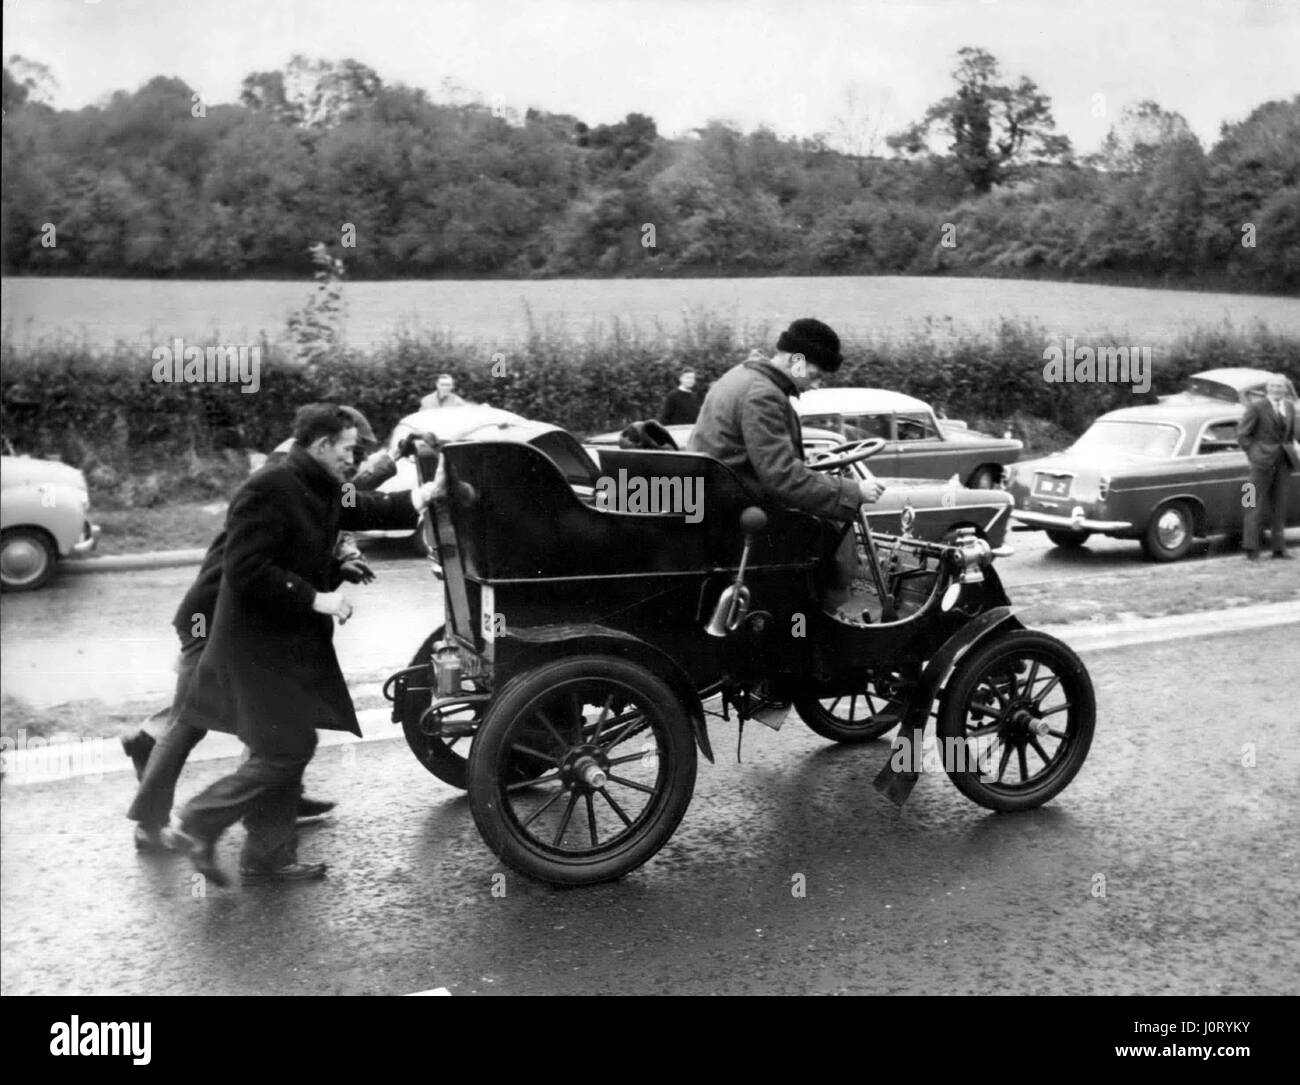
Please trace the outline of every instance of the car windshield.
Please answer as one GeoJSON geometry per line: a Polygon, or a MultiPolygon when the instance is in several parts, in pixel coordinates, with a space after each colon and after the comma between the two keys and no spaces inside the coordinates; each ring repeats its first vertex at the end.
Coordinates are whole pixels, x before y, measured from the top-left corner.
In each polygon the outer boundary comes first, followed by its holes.
{"type": "Polygon", "coordinates": [[[1072,447],[1070,451],[1092,453],[1120,453],[1159,459],[1172,458],[1179,443],[1180,431],[1174,425],[1131,421],[1112,421],[1098,420],[1072,447]]]}

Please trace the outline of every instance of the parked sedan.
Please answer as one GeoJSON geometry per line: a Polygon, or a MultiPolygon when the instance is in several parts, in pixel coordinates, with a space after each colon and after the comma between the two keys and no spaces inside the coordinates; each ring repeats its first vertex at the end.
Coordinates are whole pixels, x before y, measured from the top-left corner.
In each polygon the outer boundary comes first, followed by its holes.
{"type": "MultiPolygon", "coordinates": [[[[1236,426],[1253,394],[1261,394],[1269,374],[1257,369],[1219,369],[1198,374],[1190,379],[1187,392],[1161,398],[1153,404],[1120,409],[1101,416],[1069,449],[1043,458],[1022,462],[1010,469],[1008,488],[1015,501],[1014,519],[1025,529],[1044,529],[1053,543],[1062,547],[1081,547],[1093,533],[1141,541],[1145,554],[1155,561],[1173,561],[1185,556],[1197,536],[1241,533],[1244,516],[1243,496],[1250,472],[1246,456],[1237,446],[1236,426]]],[[[1300,524],[1300,472],[1291,472],[1288,494],[1288,524],[1300,524]]]]}
{"type": "MultiPolygon", "coordinates": [[[[1000,490],[974,490],[961,486],[955,478],[941,483],[931,478],[886,477],[878,462],[887,456],[887,450],[883,450],[862,464],[886,486],[885,492],[878,501],[866,506],[871,530],[894,534],[901,534],[905,509],[910,507],[914,521],[911,530],[915,537],[939,542],[958,528],[972,527],[995,548],[1002,547],[1009,525],[1013,502],[1009,494],[1000,490]]],[[[835,431],[806,426],[803,430],[804,451],[810,458],[850,439],[835,431]]],[[[590,437],[583,443],[599,466],[599,449],[619,446],[620,433],[613,431],[590,437]]],[[[679,448],[686,448],[693,427],[685,424],[664,427],[679,448]]]]}
{"type": "Polygon", "coordinates": [[[1004,466],[1018,460],[1024,443],[1011,437],[1000,438],[974,431],[961,422],[938,418],[926,402],[903,394],[879,388],[823,388],[806,391],[793,401],[803,425],[829,430],[842,435],[843,440],[882,438],[888,441],[886,448],[872,459],[872,472],[881,475],[935,479],[947,479],[955,474],[969,488],[986,489],[1002,485],[1004,466]]]}
{"type": "Polygon", "coordinates": [[[49,580],[60,558],[87,553],[95,548],[100,529],[89,522],[89,503],[86,479],[81,471],[60,462],[21,456],[0,455],[0,587],[7,591],[28,591],[38,589],[49,580]]]}

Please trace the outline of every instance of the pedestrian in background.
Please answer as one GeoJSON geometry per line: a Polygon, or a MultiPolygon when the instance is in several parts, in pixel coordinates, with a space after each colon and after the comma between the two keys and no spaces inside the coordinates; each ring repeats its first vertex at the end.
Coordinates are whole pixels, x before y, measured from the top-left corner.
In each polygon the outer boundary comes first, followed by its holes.
{"type": "Polygon", "coordinates": [[[435,392],[422,398],[419,409],[423,410],[466,405],[466,401],[454,392],[455,382],[450,374],[443,373],[436,379],[435,392]]]}
{"type": "Polygon", "coordinates": [[[679,386],[667,395],[661,408],[659,420],[662,425],[693,425],[698,417],[701,406],[701,399],[695,391],[696,377],[694,370],[688,369],[681,372],[679,379],[679,386]]]}
{"type": "Polygon", "coordinates": [[[1248,560],[1258,560],[1261,543],[1261,527],[1266,507],[1271,514],[1269,532],[1273,558],[1290,559],[1285,540],[1287,493],[1290,472],[1300,470],[1300,456],[1295,448],[1296,432],[1295,403],[1288,398],[1289,383],[1285,375],[1273,373],[1266,383],[1266,396],[1249,405],[1238,424],[1238,443],[1248,456],[1253,500],[1244,511],[1243,546],[1248,560]]]}

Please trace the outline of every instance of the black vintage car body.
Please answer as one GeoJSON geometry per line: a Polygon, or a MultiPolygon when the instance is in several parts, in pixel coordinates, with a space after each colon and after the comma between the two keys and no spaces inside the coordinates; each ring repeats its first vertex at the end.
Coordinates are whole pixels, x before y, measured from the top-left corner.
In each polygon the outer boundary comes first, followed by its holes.
{"type": "MultiPolygon", "coordinates": [[[[535,424],[494,427],[442,448],[449,489],[422,527],[444,589],[446,620],[385,687],[412,749],[435,776],[469,791],[476,824],[502,861],[532,876],[558,884],[585,884],[619,877],[650,858],[672,834],[691,798],[698,750],[713,759],[706,716],[768,720],[790,704],[816,732],[839,742],[864,742],[899,727],[896,751],[876,784],[901,803],[921,770],[921,739],[933,710],[954,757],[943,767],[966,795],[994,810],[1041,806],[1072,779],[1086,756],[1095,716],[1091,682],[1074,652],[1017,621],[993,568],[989,546],[970,531],[954,547],[855,528],[873,574],[860,625],[824,613],[817,604],[819,565],[837,540],[827,524],[799,511],[758,505],[735,474],[719,461],[694,453],[604,449],[598,467],[568,432],[535,424]],[[652,479],[669,495],[675,482],[703,487],[703,515],[690,517],[670,508],[634,513],[598,500],[603,476],[652,479]]],[[[432,479],[439,451],[416,441],[421,477],[432,479]]],[[[825,462],[839,470],[880,447],[878,443],[825,462]]]]}

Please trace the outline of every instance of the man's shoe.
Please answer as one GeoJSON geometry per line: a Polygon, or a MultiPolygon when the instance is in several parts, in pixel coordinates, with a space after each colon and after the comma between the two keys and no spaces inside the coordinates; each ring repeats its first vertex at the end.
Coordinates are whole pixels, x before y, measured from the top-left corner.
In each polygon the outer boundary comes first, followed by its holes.
{"type": "Polygon", "coordinates": [[[138,823],[134,831],[134,840],[136,851],[143,853],[162,853],[174,850],[167,839],[163,836],[162,830],[156,826],[146,826],[138,823]]]}
{"type": "Polygon", "coordinates": [[[1275,551],[1272,555],[1273,559],[1294,560],[1294,556],[1287,551],[1283,550],[1284,551],[1275,551]]]}
{"type": "Polygon", "coordinates": [[[294,862],[275,868],[253,868],[241,866],[240,870],[241,880],[244,885],[255,885],[276,882],[295,882],[315,880],[325,877],[327,866],[323,863],[315,863],[311,864],[294,862]]]}
{"type": "Polygon", "coordinates": [[[205,842],[191,835],[175,825],[170,825],[163,828],[160,833],[161,839],[169,849],[185,854],[190,860],[196,871],[217,886],[224,887],[229,885],[229,877],[216,861],[215,852],[215,843],[205,842]]]}
{"type": "Polygon", "coordinates": [[[147,732],[142,729],[130,736],[122,736],[121,743],[123,750],[132,761],[137,781],[141,780],[150,755],[156,743],[155,739],[147,732]]]}
{"type": "Polygon", "coordinates": [[[298,801],[296,815],[297,820],[301,822],[320,817],[332,810],[336,805],[334,801],[318,800],[302,796],[298,801]]]}
{"type": "Polygon", "coordinates": [[[1259,561],[1259,552],[1256,550],[1246,550],[1245,553],[1246,559],[1250,561],[1259,561]]]}

